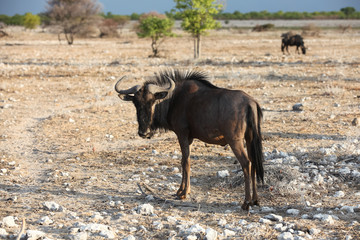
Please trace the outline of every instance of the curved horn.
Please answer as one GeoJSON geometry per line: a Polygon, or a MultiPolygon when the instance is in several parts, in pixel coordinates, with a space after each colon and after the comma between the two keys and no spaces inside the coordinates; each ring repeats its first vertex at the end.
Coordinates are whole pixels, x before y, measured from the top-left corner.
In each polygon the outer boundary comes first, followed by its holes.
{"type": "Polygon", "coordinates": [[[115,91],[119,93],[121,90],[118,88],[120,83],[126,76],[124,76],[120,78],[115,85],[115,91]]]}
{"type": "Polygon", "coordinates": [[[148,87],[149,92],[151,92],[153,94],[160,92],[170,92],[174,90],[175,88],[175,84],[176,86],[175,82],[170,78],[171,77],[165,76],[168,80],[169,84],[169,86],[168,88],[159,86],[154,84],[149,84],[148,87]]]}
{"type": "Polygon", "coordinates": [[[123,77],[119,79],[115,85],[115,91],[120,94],[131,94],[136,92],[142,87],[139,85],[137,85],[130,88],[126,90],[123,90],[119,89],[120,82],[127,76],[123,76],[123,77]]]}

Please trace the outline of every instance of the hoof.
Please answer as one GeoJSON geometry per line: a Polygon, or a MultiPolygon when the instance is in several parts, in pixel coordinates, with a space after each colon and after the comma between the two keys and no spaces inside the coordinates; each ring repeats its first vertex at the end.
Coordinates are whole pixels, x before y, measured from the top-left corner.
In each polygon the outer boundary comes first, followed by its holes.
{"type": "Polygon", "coordinates": [[[176,194],[178,199],[186,199],[187,195],[185,191],[178,191],[176,194]]]}
{"type": "Polygon", "coordinates": [[[180,195],[177,197],[182,200],[185,199],[186,199],[186,195],[184,194],[180,195]]]}
{"type": "Polygon", "coordinates": [[[255,206],[260,206],[259,201],[258,200],[252,201],[251,207],[252,206],[257,205],[255,206]]]}
{"type": "Polygon", "coordinates": [[[246,211],[249,211],[250,202],[245,201],[242,206],[241,208],[246,211]]]}

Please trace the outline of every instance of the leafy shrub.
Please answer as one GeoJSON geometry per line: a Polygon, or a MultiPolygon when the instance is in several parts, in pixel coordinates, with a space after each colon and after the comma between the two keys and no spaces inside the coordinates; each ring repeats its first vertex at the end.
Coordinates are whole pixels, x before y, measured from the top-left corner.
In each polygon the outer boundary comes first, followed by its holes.
{"type": "Polygon", "coordinates": [[[24,15],[14,14],[16,15],[12,16],[0,15],[0,21],[4,22],[7,25],[17,25],[22,26],[24,23],[24,15]]]}
{"type": "Polygon", "coordinates": [[[150,13],[141,15],[139,25],[137,31],[137,35],[141,38],[152,38],[152,45],[151,43],[153,53],[153,57],[157,57],[159,52],[159,47],[164,40],[168,36],[173,36],[172,29],[174,22],[173,20],[166,17],[165,15],[159,14],[155,12],[150,13]]]}
{"type": "Polygon", "coordinates": [[[35,29],[39,24],[40,26],[41,21],[40,17],[38,15],[34,15],[30,13],[26,13],[24,19],[24,27],[28,29],[35,29]]]}

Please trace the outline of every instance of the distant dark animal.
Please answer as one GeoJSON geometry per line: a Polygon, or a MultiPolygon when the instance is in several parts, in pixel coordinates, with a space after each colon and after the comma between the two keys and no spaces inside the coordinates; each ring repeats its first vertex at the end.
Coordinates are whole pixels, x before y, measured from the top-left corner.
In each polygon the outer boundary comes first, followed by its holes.
{"type": "Polygon", "coordinates": [[[151,138],[157,129],[171,130],[176,134],[181,148],[182,156],[182,181],[176,195],[181,199],[185,199],[190,192],[190,146],[195,138],[210,144],[224,145],[229,144],[244,172],[245,184],[245,200],[242,206],[243,210],[249,210],[249,205],[259,205],[255,176],[263,182],[264,173],[263,164],[262,139],[260,125],[262,117],[262,112],[258,103],[246,93],[240,90],[230,90],[217,87],[211,84],[204,73],[193,71],[185,72],[177,71],[168,71],[157,74],[155,80],[146,82],[142,85],[137,85],[125,90],[120,88],[122,78],[115,84],[115,89],[121,99],[127,101],[132,101],[136,108],[138,125],[138,134],[144,138],[151,138]],[[251,182],[253,191],[252,197],[250,186],[251,182]],[[244,139],[246,142],[247,154],[245,150],[244,139]]]}
{"type": "Polygon", "coordinates": [[[287,53],[289,53],[288,48],[288,46],[296,46],[296,52],[300,54],[299,49],[300,47],[301,49],[303,54],[306,54],[306,48],[305,48],[303,39],[300,35],[296,34],[297,35],[292,35],[289,33],[284,33],[286,34],[282,34],[282,40],[281,49],[284,54],[285,54],[284,50],[286,49],[287,53]]]}

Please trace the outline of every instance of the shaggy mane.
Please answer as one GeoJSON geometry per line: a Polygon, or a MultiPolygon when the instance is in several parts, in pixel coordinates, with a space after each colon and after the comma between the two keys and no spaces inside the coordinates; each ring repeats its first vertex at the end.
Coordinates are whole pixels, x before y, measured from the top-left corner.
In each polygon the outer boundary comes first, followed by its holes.
{"type": "Polygon", "coordinates": [[[167,85],[168,81],[167,77],[171,78],[176,84],[177,85],[185,81],[190,80],[199,81],[206,85],[207,86],[213,88],[218,88],[211,83],[209,82],[209,78],[206,73],[197,71],[195,70],[186,71],[176,70],[167,70],[156,74],[155,76],[155,80],[151,80],[146,82],[145,84],[155,84],[161,86],[167,85]]]}
{"type": "MultiPolygon", "coordinates": [[[[219,88],[211,84],[208,80],[208,76],[204,72],[194,71],[167,70],[159,73],[155,75],[155,80],[151,80],[144,83],[146,84],[155,84],[160,86],[164,86],[168,85],[169,81],[168,81],[167,77],[171,78],[177,86],[182,83],[189,80],[199,81],[208,87],[213,88],[219,88]]],[[[168,122],[167,119],[168,114],[172,100],[172,95],[170,94],[164,99],[155,105],[154,118],[151,127],[152,130],[163,130],[167,131],[171,127],[168,122]]]]}

